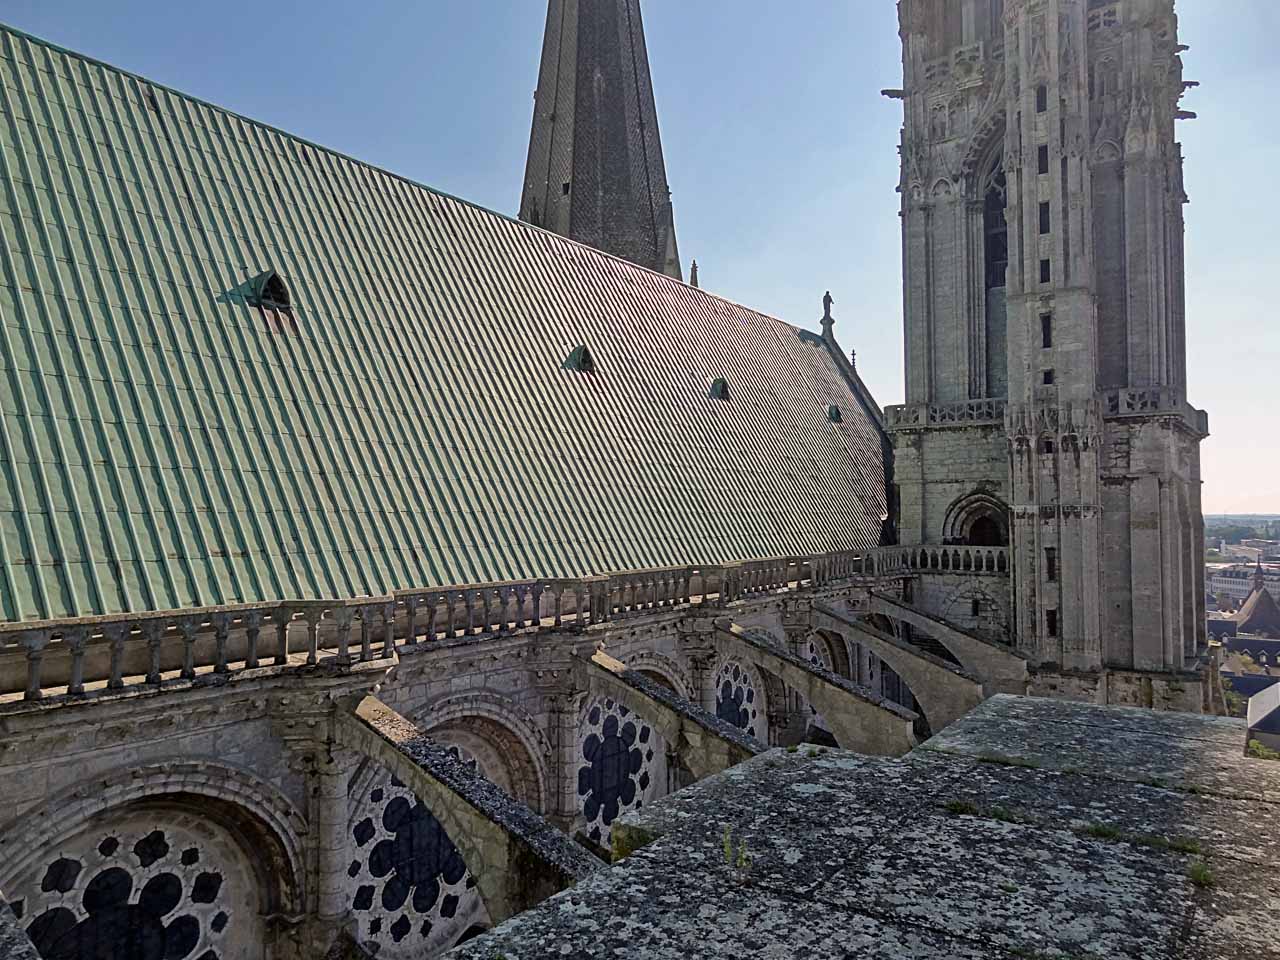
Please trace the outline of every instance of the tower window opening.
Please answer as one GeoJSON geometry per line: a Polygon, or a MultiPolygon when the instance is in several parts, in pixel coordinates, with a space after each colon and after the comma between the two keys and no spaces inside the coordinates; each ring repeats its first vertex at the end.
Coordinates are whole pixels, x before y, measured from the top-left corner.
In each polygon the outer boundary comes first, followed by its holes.
{"type": "Polygon", "coordinates": [[[1059,632],[1058,627],[1058,610],[1046,610],[1045,616],[1046,618],[1046,632],[1048,637],[1056,638],[1059,632]]]}
{"type": "Polygon", "coordinates": [[[1005,213],[1007,182],[1002,166],[997,162],[989,177],[984,199],[984,216],[986,289],[1005,288],[1009,255],[1007,222],[1005,213]]]}
{"type": "Polygon", "coordinates": [[[570,181],[565,181],[562,185],[562,192],[563,196],[569,196],[571,191],[571,185],[570,181]]]}
{"type": "Polygon", "coordinates": [[[1047,386],[1053,385],[1056,381],[1056,375],[1054,369],[1050,369],[1043,371],[1043,384],[1047,386]]]}
{"type": "Polygon", "coordinates": [[[971,601],[971,615],[973,618],[977,618],[981,616],[981,601],[977,598],[973,598],[971,601]]]}
{"type": "Polygon", "coordinates": [[[1039,234],[1044,235],[1050,233],[1051,225],[1050,203],[1042,201],[1039,205],[1039,234]]]}
{"type": "Polygon", "coordinates": [[[1053,345],[1053,319],[1052,314],[1041,314],[1040,321],[1041,321],[1042,349],[1050,349],[1053,345]]]}
{"type": "Polygon", "coordinates": [[[1047,112],[1048,106],[1048,90],[1047,85],[1042,84],[1036,87],[1036,113],[1041,114],[1047,112]]]}
{"type": "Polygon", "coordinates": [[[1056,548],[1045,548],[1045,574],[1047,582],[1056,582],[1058,578],[1057,561],[1057,552],[1056,548]]]}
{"type": "Polygon", "coordinates": [[[1051,283],[1052,279],[1051,261],[1048,259],[1042,259],[1040,262],[1040,284],[1047,284],[1051,283]]]}
{"type": "Polygon", "coordinates": [[[1039,445],[1040,453],[1050,455],[1055,452],[1055,442],[1051,439],[1042,439],[1039,445]]]}
{"type": "Polygon", "coordinates": [[[1046,144],[1038,147],[1038,173],[1044,175],[1049,173],[1049,148],[1046,144]]]}

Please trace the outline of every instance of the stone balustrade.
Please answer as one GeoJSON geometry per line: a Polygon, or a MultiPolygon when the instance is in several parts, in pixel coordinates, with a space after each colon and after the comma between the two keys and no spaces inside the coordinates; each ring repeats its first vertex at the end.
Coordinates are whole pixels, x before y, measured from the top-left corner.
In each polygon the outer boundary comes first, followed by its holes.
{"type": "Polygon", "coordinates": [[[1010,573],[1008,548],[998,547],[955,545],[915,545],[880,548],[866,552],[864,559],[864,574],[880,577],[912,575],[924,572],[1006,576],[1010,573]]]}
{"type": "Polygon", "coordinates": [[[1164,413],[1178,415],[1193,429],[1203,436],[1207,436],[1209,432],[1207,413],[1190,405],[1183,394],[1174,388],[1153,386],[1106,391],[1100,397],[1103,416],[1110,418],[1136,416],[1147,416],[1164,413]]]}
{"type": "Polygon", "coordinates": [[[0,624],[0,701],[105,695],[139,684],[216,681],[229,674],[264,668],[328,666],[335,668],[393,658],[398,647],[470,637],[507,635],[516,631],[581,627],[704,602],[727,603],[862,575],[865,565],[859,552],[808,558],[773,558],[713,566],[663,568],[572,579],[529,580],[398,591],[387,596],[209,607],[165,612],[0,624]]]}
{"type": "Polygon", "coordinates": [[[1006,404],[1004,399],[980,399],[948,404],[914,404],[886,407],[886,423],[889,428],[934,427],[985,424],[1003,424],[1006,404]]]}

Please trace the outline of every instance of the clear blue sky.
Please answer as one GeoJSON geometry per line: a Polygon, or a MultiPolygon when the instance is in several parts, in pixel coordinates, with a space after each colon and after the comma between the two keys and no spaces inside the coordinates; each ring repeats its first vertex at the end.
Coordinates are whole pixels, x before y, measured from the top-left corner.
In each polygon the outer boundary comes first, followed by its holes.
{"type": "MultiPolygon", "coordinates": [[[[860,371],[882,405],[902,399],[901,266],[895,186],[900,105],[878,95],[902,81],[893,0],[646,0],[646,27],[682,255],[699,260],[704,287],[797,324],[815,325],[825,289],[833,290],[840,342],[857,349],[860,371]]],[[[0,0],[0,20],[499,211],[513,213],[518,205],[545,12],[543,0],[397,0],[185,3],[166,0],[0,0]]],[[[1280,0],[1179,0],[1189,79],[1204,83],[1184,101],[1201,119],[1179,124],[1187,158],[1189,339],[1191,401],[1209,410],[1214,435],[1203,448],[1206,512],[1280,512],[1280,317],[1265,284],[1280,275],[1275,235],[1280,206],[1274,170],[1280,167],[1280,0]]]]}

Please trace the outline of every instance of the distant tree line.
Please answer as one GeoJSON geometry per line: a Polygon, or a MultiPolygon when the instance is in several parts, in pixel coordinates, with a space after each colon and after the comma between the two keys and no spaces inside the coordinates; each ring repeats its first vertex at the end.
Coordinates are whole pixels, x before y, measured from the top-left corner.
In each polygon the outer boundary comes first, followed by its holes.
{"type": "Polygon", "coordinates": [[[1280,539],[1280,520],[1273,520],[1251,525],[1232,523],[1206,526],[1206,538],[1211,541],[1224,541],[1229,544],[1239,544],[1242,540],[1249,539],[1275,540],[1280,539]]]}

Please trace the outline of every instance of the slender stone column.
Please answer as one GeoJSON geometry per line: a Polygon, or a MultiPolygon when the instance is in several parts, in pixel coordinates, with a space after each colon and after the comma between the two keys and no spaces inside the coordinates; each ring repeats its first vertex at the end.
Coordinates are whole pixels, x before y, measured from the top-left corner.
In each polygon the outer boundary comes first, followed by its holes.
{"type": "Polygon", "coordinates": [[[319,756],[313,777],[313,820],[315,827],[317,858],[317,916],[323,922],[341,923],[350,909],[346,887],[346,869],[350,860],[347,833],[349,776],[354,764],[346,751],[331,745],[327,756],[319,756]]]}

